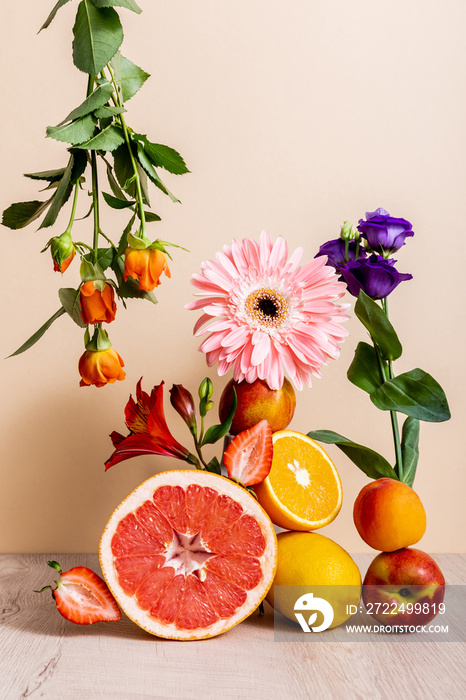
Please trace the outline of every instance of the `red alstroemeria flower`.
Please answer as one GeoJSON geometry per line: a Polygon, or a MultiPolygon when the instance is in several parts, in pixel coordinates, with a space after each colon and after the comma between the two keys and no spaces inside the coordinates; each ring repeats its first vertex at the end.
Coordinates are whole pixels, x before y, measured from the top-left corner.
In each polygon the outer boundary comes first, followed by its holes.
{"type": "Polygon", "coordinates": [[[132,457],[149,454],[168,456],[187,461],[192,464],[198,463],[197,459],[171,435],[165,419],[163,405],[163,381],[152,389],[150,396],[141,389],[141,378],[136,387],[136,402],[131,395],[125,409],[126,424],[131,433],[127,438],[115,431],[111,435],[112,443],[116,449],[110,458],[105,462],[106,470],[118,463],[132,457]]]}

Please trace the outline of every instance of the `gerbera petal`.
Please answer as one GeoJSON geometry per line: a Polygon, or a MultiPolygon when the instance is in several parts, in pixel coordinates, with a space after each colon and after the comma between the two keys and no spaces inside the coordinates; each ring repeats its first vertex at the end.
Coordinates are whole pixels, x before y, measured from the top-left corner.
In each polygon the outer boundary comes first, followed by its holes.
{"type": "Polygon", "coordinates": [[[272,242],[270,237],[268,233],[263,230],[260,235],[259,245],[260,251],[260,258],[261,268],[265,271],[269,266],[270,262],[270,258],[272,250],[272,242]]]}
{"type": "MultiPolygon", "coordinates": [[[[222,347],[229,348],[234,348],[239,345],[243,345],[248,339],[250,334],[249,328],[242,326],[238,326],[231,329],[231,331],[224,336],[221,343],[222,347]]],[[[230,326],[231,328],[231,321],[230,326]]]]}
{"type": "Polygon", "coordinates": [[[275,242],[272,248],[269,258],[269,265],[271,269],[277,268],[281,268],[285,263],[287,259],[288,255],[288,247],[285,241],[281,236],[275,242]]]}
{"type": "Polygon", "coordinates": [[[251,358],[251,365],[256,366],[263,362],[263,361],[268,354],[270,350],[271,345],[270,336],[266,333],[260,333],[258,338],[258,334],[257,332],[253,334],[252,342],[254,346],[251,358]]]}

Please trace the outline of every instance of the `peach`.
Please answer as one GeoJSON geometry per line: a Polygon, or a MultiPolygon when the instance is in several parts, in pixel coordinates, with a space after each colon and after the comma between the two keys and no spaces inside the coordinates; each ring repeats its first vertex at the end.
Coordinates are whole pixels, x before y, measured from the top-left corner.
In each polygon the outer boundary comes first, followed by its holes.
{"type": "Polygon", "coordinates": [[[354,522],[359,534],[363,540],[373,548],[386,552],[397,550],[417,543],[425,533],[426,525],[426,514],[419,496],[406,484],[391,478],[381,478],[366,485],[360,492],[356,499],[353,512],[354,522]]]}
{"type": "Polygon", "coordinates": [[[285,378],[281,389],[275,390],[270,389],[265,381],[258,379],[251,384],[244,381],[239,383],[232,380],[227,384],[221,396],[219,404],[219,415],[221,423],[226,419],[232,407],[233,387],[236,391],[238,404],[230,431],[231,434],[235,435],[254,426],[261,420],[267,420],[273,432],[285,429],[289,424],[294,414],[296,399],[294,390],[290,382],[285,378]]]}

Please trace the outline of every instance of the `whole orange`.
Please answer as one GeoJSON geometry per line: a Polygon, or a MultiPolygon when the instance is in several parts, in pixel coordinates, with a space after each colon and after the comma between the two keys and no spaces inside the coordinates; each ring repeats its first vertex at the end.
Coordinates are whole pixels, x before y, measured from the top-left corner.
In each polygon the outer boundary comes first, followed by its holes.
{"type": "Polygon", "coordinates": [[[230,380],[222,393],[219,404],[219,416],[221,422],[225,421],[231,409],[233,396],[233,387],[236,391],[237,399],[237,406],[230,432],[235,435],[254,426],[262,419],[268,420],[273,432],[285,429],[289,424],[294,414],[296,399],[294,390],[290,382],[285,378],[282,388],[277,390],[270,389],[266,381],[258,379],[251,383],[244,381],[238,383],[234,380],[230,380]]]}
{"type": "Polygon", "coordinates": [[[406,484],[390,478],[381,478],[366,485],[360,492],[355,501],[353,513],[354,522],[359,534],[364,541],[375,549],[388,552],[397,550],[417,543],[425,533],[426,525],[426,514],[419,496],[406,484]]]}

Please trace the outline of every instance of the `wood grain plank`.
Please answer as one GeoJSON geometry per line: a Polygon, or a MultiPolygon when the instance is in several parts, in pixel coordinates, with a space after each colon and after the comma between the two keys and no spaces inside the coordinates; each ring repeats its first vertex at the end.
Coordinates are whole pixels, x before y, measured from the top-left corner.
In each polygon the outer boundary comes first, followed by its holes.
{"type": "MultiPolygon", "coordinates": [[[[453,643],[420,643],[374,644],[353,642],[285,643],[274,642],[272,614],[269,607],[263,617],[255,615],[220,637],[198,642],[165,641],[150,636],[125,617],[118,623],[102,623],[88,627],[75,626],[63,619],[57,612],[48,592],[38,595],[32,591],[52,581],[55,573],[46,565],[47,559],[56,558],[64,569],[81,563],[99,572],[97,555],[74,555],[0,555],[0,697],[4,700],[20,698],[61,698],[65,692],[72,698],[116,700],[139,700],[143,698],[172,698],[281,700],[285,697],[294,700],[337,698],[387,700],[401,695],[420,700],[433,697],[455,700],[464,697],[464,645],[453,643]]],[[[440,555],[435,557],[450,583],[466,582],[466,555],[440,555]]],[[[354,556],[363,574],[371,560],[371,555],[354,556]]]]}

